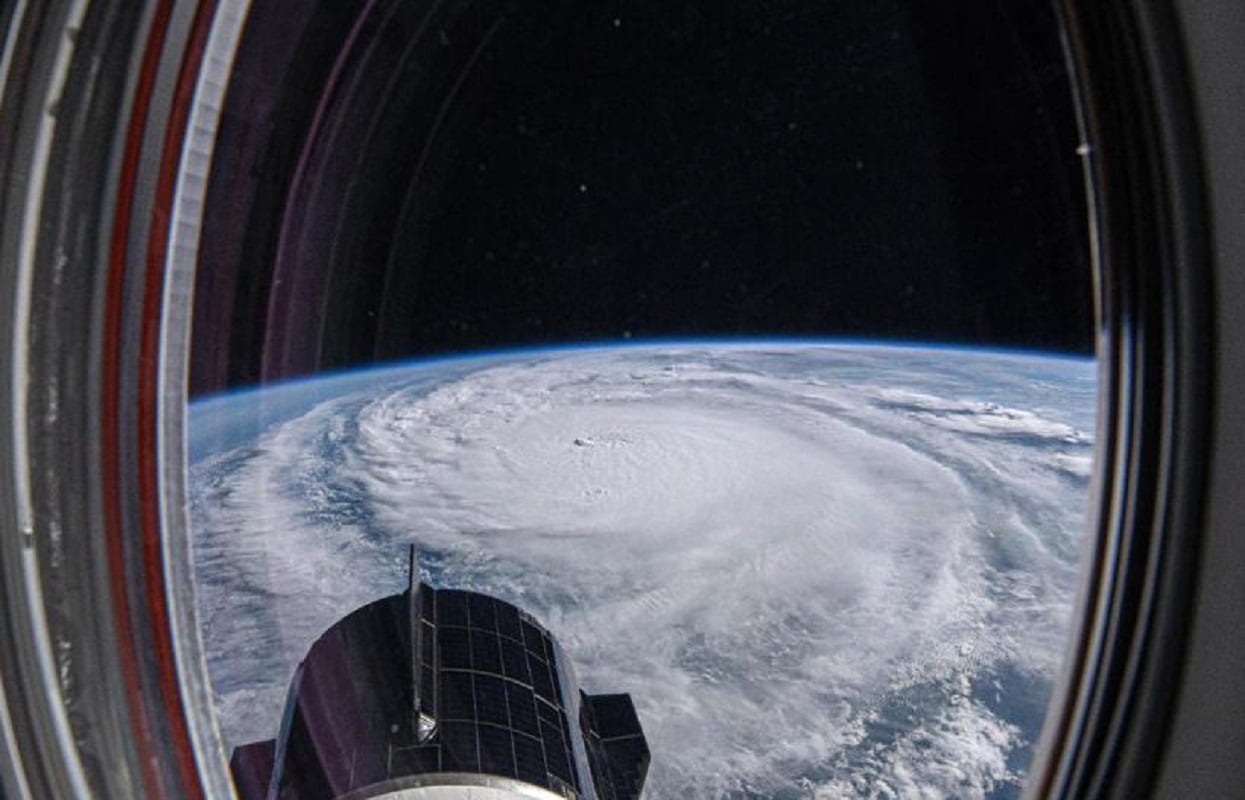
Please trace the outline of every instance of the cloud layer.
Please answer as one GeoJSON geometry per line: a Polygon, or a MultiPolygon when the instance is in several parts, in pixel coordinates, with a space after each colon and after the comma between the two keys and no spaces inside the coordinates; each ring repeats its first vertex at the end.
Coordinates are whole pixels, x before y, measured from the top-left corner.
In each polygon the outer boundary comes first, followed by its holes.
{"type": "Polygon", "coordinates": [[[273,735],[291,669],[320,632],[356,606],[402,588],[403,542],[418,541],[431,580],[501,596],[532,611],[559,636],[587,690],[631,692],[654,751],[650,797],[986,796],[1014,791],[1061,658],[1072,602],[1092,452],[1093,364],[1029,356],[901,349],[777,345],[601,349],[495,359],[439,382],[435,364],[385,376],[266,429],[255,440],[203,458],[191,467],[193,529],[205,639],[222,720],[232,744],[273,735]]]}

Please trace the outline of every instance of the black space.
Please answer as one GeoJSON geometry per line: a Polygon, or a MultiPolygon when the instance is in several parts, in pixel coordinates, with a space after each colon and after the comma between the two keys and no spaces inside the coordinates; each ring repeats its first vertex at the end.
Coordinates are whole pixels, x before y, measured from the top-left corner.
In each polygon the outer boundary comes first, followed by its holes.
{"type": "Polygon", "coordinates": [[[225,115],[211,184],[196,307],[192,386],[196,392],[377,360],[505,345],[684,335],[834,335],[964,342],[1090,352],[1093,324],[1083,196],[1071,96],[1053,12],[1042,2],[840,3],[771,2],[580,2],[378,3],[346,50],[341,5],[326,3],[296,26],[276,3],[252,13],[225,115]],[[344,51],[339,81],[326,91],[328,67],[344,51]],[[294,177],[304,147],[306,174],[294,177]]]}

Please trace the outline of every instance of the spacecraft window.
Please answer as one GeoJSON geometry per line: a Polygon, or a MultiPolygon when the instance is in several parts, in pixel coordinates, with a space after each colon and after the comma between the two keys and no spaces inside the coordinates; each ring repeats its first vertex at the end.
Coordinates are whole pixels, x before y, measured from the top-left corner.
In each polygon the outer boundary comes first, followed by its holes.
{"type": "Polygon", "coordinates": [[[650,796],[774,796],[803,787],[834,794],[887,785],[890,791],[1012,797],[1020,793],[1062,665],[1076,611],[1100,404],[1085,140],[1058,14],[1046,4],[977,1],[955,11],[896,1],[852,7],[796,2],[759,4],[633,3],[616,7],[479,2],[448,7],[409,2],[323,8],[293,24],[277,4],[251,7],[234,55],[206,187],[190,350],[189,515],[209,671],[227,746],[270,735],[294,658],[342,613],[404,581],[404,544],[417,544],[422,578],[441,590],[428,636],[439,637],[444,746],[474,734],[477,768],[515,775],[519,745],[555,760],[571,706],[558,665],[571,663],[580,685],[630,693],[651,752],[650,796]]]}
{"type": "Polygon", "coordinates": [[[1232,609],[1240,609],[1235,404],[1240,182],[1240,10],[1219,0],[824,4],[799,0],[573,2],[569,0],[370,0],[366,3],[21,0],[0,5],[0,326],[0,531],[0,794],[9,797],[242,797],[475,791],[612,797],[961,796],[1229,796],[1241,782],[1239,652],[1232,609]]]}
{"type": "Polygon", "coordinates": [[[1151,609],[1143,557],[1116,581],[1113,553],[1156,555],[1123,536],[1126,499],[1152,496],[1172,447],[1134,451],[1131,430],[1162,437],[1172,397],[1168,332],[1123,321],[1173,318],[1161,305],[1181,287],[1145,265],[1171,244],[1146,219],[1182,206],[1123,188],[1167,153],[1164,130],[1085,75],[1132,58],[1131,27],[1025,0],[965,0],[954,8],[897,0],[870,3],[520,0],[187,3],[81,0],[0,10],[0,147],[7,169],[0,223],[0,319],[29,334],[0,367],[20,385],[0,398],[16,422],[0,438],[18,479],[0,489],[21,536],[0,539],[7,614],[0,625],[0,723],[0,750],[20,754],[0,787],[38,796],[228,795],[307,794],[424,788],[431,779],[620,798],[899,795],[1019,797],[1033,773],[1047,787],[1080,773],[1056,745],[1096,725],[1079,711],[1147,695],[1117,677],[1144,673],[1090,650],[1117,609],[1151,609]],[[1090,62],[1086,42],[1115,30],[1123,61],[1090,62]],[[1101,664],[1111,694],[1081,696],[1078,669],[1101,664]],[[1133,162],[1107,159],[1111,131],[1145,152],[1133,162]],[[1135,485],[1119,465],[1157,465],[1135,485]],[[1120,242],[1148,243],[1111,260],[1120,242]],[[37,732],[16,746],[10,728],[37,732]]]}

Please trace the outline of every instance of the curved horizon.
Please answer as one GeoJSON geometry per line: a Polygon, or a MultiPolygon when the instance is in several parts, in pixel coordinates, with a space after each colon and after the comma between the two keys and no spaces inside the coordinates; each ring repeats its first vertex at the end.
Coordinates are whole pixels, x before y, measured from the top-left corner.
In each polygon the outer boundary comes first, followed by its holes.
{"type": "Polygon", "coordinates": [[[895,349],[987,355],[1004,355],[1084,362],[1095,362],[1098,355],[1064,351],[991,344],[974,344],[952,341],[929,341],[875,337],[855,338],[836,335],[822,337],[804,336],[758,335],[754,336],[726,336],[664,337],[579,340],[542,344],[517,344],[485,349],[448,351],[393,360],[372,362],[287,377],[276,381],[247,384],[189,398],[188,405],[209,404],[254,392],[287,388],[304,383],[362,377],[376,373],[449,363],[466,362],[549,353],[562,353],[614,349],[639,349],[678,346],[734,347],[746,348],[773,345],[803,345],[852,349],[895,349]]]}

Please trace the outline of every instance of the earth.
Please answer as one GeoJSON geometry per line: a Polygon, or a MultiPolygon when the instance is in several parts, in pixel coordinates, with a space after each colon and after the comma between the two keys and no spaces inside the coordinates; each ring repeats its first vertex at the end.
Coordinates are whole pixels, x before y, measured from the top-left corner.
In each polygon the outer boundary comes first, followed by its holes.
{"type": "Polygon", "coordinates": [[[485,592],[529,610],[559,638],[585,691],[631,693],[653,753],[645,795],[650,798],[1017,797],[1063,656],[1074,600],[1093,451],[1097,367],[1092,360],[1015,352],[788,341],[672,343],[496,353],[322,377],[195,401],[189,413],[191,515],[197,603],[220,724],[230,746],[275,735],[292,670],[321,632],[354,608],[405,588],[407,543],[418,544],[423,578],[435,585],[485,592]]]}

